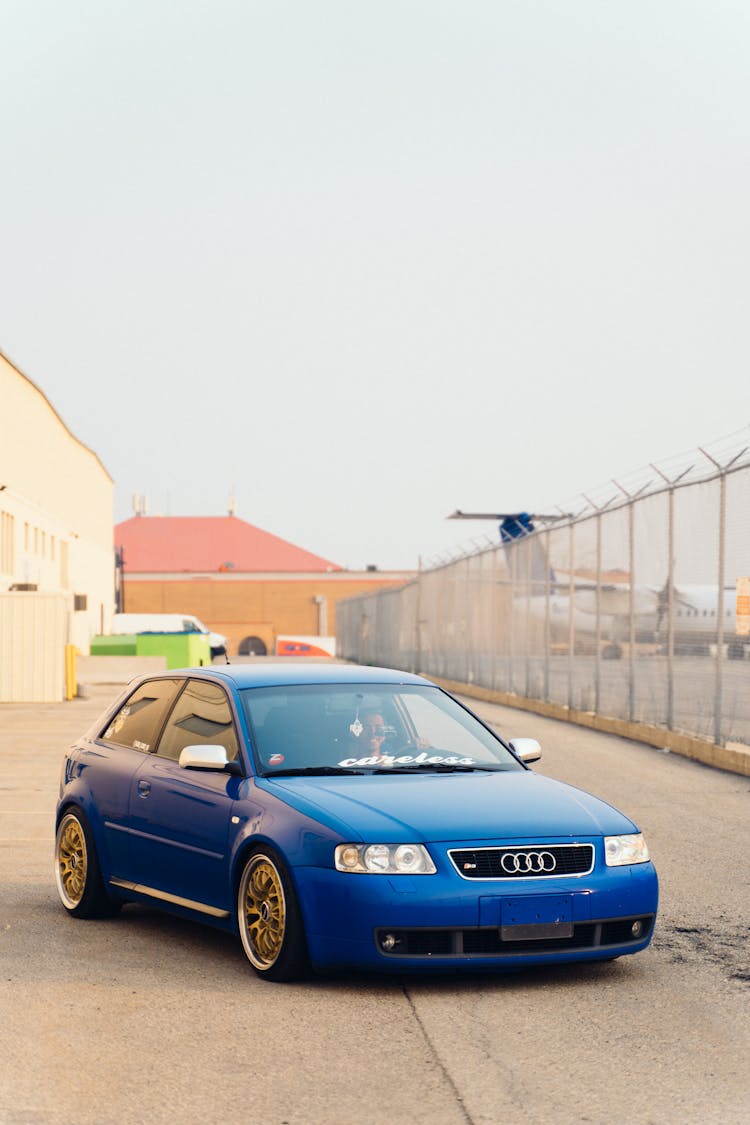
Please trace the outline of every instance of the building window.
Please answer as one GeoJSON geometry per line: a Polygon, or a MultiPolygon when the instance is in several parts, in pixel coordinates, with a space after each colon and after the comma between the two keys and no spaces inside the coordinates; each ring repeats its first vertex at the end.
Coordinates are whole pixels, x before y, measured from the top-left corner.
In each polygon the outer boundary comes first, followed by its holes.
{"type": "Polygon", "coordinates": [[[62,589],[67,589],[69,584],[68,563],[68,543],[63,541],[60,544],[60,584],[62,589]]]}
{"type": "Polygon", "coordinates": [[[0,571],[9,574],[13,573],[15,560],[14,543],[14,518],[13,514],[2,512],[0,516],[0,571]]]}

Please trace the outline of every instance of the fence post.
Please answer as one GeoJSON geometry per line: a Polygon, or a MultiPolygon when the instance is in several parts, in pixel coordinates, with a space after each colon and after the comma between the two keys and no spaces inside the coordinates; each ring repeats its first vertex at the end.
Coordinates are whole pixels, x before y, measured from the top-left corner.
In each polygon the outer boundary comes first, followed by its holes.
{"type": "Polygon", "coordinates": [[[726,515],[726,474],[722,471],[719,478],[720,486],[719,541],[717,621],[717,650],[715,700],[714,743],[719,746],[723,744],[723,677],[724,655],[724,602],[726,515]]]}
{"type": "Polygon", "coordinates": [[[718,573],[716,660],[714,717],[714,743],[719,746],[723,744],[723,696],[724,600],[726,536],[726,485],[727,471],[748,451],[746,445],[726,463],[722,465],[702,447],[698,447],[700,452],[715,466],[719,473],[720,500],[719,511],[719,540],[718,573]]]}
{"type": "Polygon", "coordinates": [[[575,631],[574,600],[575,593],[574,572],[575,567],[574,554],[574,535],[575,525],[572,520],[569,526],[569,580],[568,603],[568,709],[572,712],[574,701],[574,665],[575,631]]]}
{"type": "Polygon", "coordinates": [[[515,656],[516,612],[516,587],[517,559],[515,542],[511,542],[508,546],[508,553],[510,557],[510,590],[511,594],[510,607],[510,615],[508,635],[508,689],[511,693],[515,693],[514,660],[515,656]]]}
{"type": "Polygon", "coordinates": [[[490,576],[490,603],[489,607],[490,613],[489,646],[490,663],[489,674],[489,686],[492,690],[496,690],[496,677],[497,615],[496,592],[497,582],[496,565],[498,548],[493,548],[492,552],[490,576]]]}
{"type": "Polygon", "coordinates": [[[631,722],[635,721],[635,646],[636,642],[635,621],[636,612],[635,603],[635,500],[650,487],[651,481],[645,482],[636,492],[631,494],[615,480],[612,481],[628,500],[628,530],[629,560],[628,564],[629,580],[628,677],[628,714],[631,722]]]}
{"type": "Polygon", "coordinates": [[[523,541],[525,545],[526,567],[525,582],[526,586],[525,609],[525,696],[528,700],[531,696],[531,652],[533,639],[532,632],[531,607],[532,585],[532,543],[528,535],[523,541]]]}
{"type": "Polygon", "coordinates": [[[674,517],[674,508],[675,490],[673,486],[668,490],[668,551],[667,606],[667,729],[671,731],[674,727],[674,603],[674,542],[675,538],[674,517]]]}
{"type": "Polygon", "coordinates": [[[612,503],[615,497],[611,497],[604,505],[600,506],[593,503],[586,494],[582,494],[589,504],[596,511],[596,585],[595,608],[595,680],[594,713],[599,715],[601,702],[601,584],[602,562],[602,545],[601,538],[602,514],[612,503]]]}
{"type": "Polygon", "coordinates": [[[419,673],[421,668],[421,638],[422,598],[422,575],[423,569],[422,556],[418,555],[418,562],[415,616],[415,663],[414,672],[419,673]]]}
{"type": "Polygon", "coordinates": [[[629,538],[629,617],[628,640],[628,713],[630,722],[635,721],[635,646],[636,642],[635,619],[635,506],[632,499],[628,506],[629,538]]]}
{"type": "Polygon", "coordinates": [[[464,650],[464,682],[468,684],[473,681],[473,675],[471,653],[471,644],[473,639],[471,615],[471,562],[472,556],[468,555],[465,560],[466,578],[464,589],[464,610],[462,618],[463,626],[462,631],[464,650]]]}
{"type": "Polygon", "coordinates": [[[544,646],[544,679],[543,698],[548,701],[550,692],[550,610],[551,576],[550,552],[551,546],[551,534],[549,527],[545,532],[545,609],[543,642],[544,646]]]}
{"type": "Polygon", "coordinates": [[[595,680],[594,713],[599,715],[601,707],[601,585],[602,551],[601,537],[602,519],[601,512],[598,510],[596,518],[596,590],[595,663],[595,680]]]}
{"type": "MultiPolygon", "coordinates": [[[[692,465],[673,479],[668,478],[657,466],[652,464],[651,466],[668,486],[668,566],[666,599],[667,619],[667,707],[666,725],[668,730],[674,730],[674,610],[675,596],[674,573],[674,541],[675,537],[674,520],[674,504],[675,490],[679,481],[692,470],[692,465]]],[[[659,607],[657,611],[657,624],[659,621],[659,607]]]]}
{"type": "Polygon", "coordinates": [[[714,706],[714,741],[717,746],[723,746],[724,674],[724,570],[726,546],[726,475],[723,471],[719,481],[719,599],[716,606],[716,647],[716,700],[714,706]]]}

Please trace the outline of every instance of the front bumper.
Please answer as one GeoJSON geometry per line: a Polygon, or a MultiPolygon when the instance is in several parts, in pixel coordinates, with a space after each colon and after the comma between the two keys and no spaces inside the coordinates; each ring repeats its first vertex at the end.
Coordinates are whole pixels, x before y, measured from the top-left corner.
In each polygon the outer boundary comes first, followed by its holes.
{"type": "Polygon", "coordinates": [[[598,850],[594,870],[584,876],[503,880],[461,878],[443,853],[442,863],[430,848],[439,870],[435,875],[409,876],[353,874],[318,868],[295,868],[295,873],[311,960],[316,969],[355,967],[395,971],[448,969],[463,967],[487,970],[569,961],[604,960],[645,949],[652,937],[658,902],[658,879],[652,863],[607,869],[598,850]],[[516,920],[527,924],[539,919],[540,925],[514,928],[516,920]]]}

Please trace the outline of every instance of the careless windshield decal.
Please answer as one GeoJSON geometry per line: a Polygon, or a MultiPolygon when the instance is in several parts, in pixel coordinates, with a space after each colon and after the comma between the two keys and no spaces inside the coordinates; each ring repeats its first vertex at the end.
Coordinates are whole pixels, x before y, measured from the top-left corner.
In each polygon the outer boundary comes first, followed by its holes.
{"type": "Polygon", "coordinates": [[[427,765],[459,765],[472,766],[476,764],[476,760],[469,757],[430,755],[424,752],[414,756],[405,755],[395,756],[386,754],[381,756],[370,756],[359,758],[347,758],[339,761],[338,765],[344,767],[381,766],[408,765],[412,766],[427,765]]]}

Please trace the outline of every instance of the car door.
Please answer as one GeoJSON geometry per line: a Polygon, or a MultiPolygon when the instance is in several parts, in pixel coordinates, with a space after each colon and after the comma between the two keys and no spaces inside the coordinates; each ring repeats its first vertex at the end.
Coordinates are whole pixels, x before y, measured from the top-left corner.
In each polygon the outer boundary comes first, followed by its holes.
{"type": "Polygon", "coordinates": [[[134,777],[157,742],[166,716],[183,684],[179,678],[160,678],[146,681],[136,688],[110,718],[98,737],[88,744],[81,757],[83,773],[101,827],[103,847],[102,864],[106,876],[130,879],[132,870],[131,827],[129,821],[130,795],[134,777]]]}
{"type": "Polygon", "coordinates": [[[220,770],[184,769],[179,766],[180,751],[187,745],[224,745],[229,761],[238,759],[238,741],[235,721],[227,694],[220,684],[195,677],[188,679],[168,718],[154,754],[149,754],[141,763],[131,787],[129,821],[134,834],[134,878],[142,889],[157,898],[175,899],[192,908],[210,913],[232,909],[228,867],[228,848],[231,813],[243,778],[220,770]]]}

